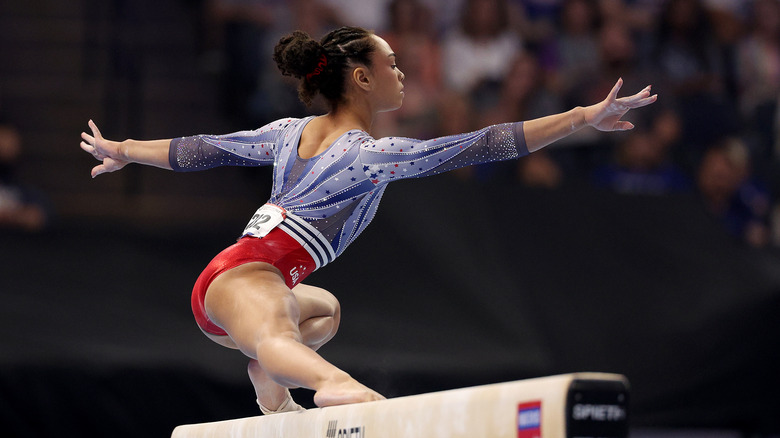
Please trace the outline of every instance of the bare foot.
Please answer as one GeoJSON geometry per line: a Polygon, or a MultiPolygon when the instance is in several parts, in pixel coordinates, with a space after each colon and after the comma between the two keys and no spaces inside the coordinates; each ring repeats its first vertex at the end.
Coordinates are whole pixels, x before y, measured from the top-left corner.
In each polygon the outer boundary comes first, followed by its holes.
{"type": "Polygon", "coordinates": [[[335,382],[330,382],[322,386],[314,395],[314,402],[318,407],[322,407],[347,404],[367,402],[371,401],[384,400],[385,397],[361,384],[349,376],[346,380],[335,382]]]}
{"type": "Polygon", "coordinates": [[[285,403],[289,396],[287,388],[279,385],[270,378],[260,366],[256,360],[252,359],[249,363],[247,370],[256,392],[258,403],[272,411],[278,410],[281,405],[285,403]]]}

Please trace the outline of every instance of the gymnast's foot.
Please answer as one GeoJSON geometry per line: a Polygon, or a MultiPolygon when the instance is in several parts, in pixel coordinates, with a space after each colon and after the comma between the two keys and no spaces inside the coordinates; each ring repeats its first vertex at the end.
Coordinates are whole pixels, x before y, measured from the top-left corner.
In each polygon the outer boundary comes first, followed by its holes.
{"type": "Polygon", "coordinates": [[[322,407],[347,404],[367,402],[371,401],[384,400],[385,397],[363,385],[347,375],[326,383],[314,394],[314,402],[318,407],[322,407]]]}
{"type": "Polygon", "coordinates": [[[257,399],[257,403],[262,413],[265,415],[287,412],[303,411],[305,409],[296,403],[291,396],[288,389],[285,387],[284,392],[286,393],[286,397],[284,401],[275,408],[271,409],[272,408],[267,407],[261,403],[259,398],[257,399]]]}
{"type": "Polygon", "coordinates": [[[251,360],[248,366],[248,373],[256,392],[257,398],[257,403],[262,413],[266,415],[276,413],[304,410],[301,406],[294,402],[288,389],[279,385],[270,378],[264,371],[256,360],[251,360]]]}

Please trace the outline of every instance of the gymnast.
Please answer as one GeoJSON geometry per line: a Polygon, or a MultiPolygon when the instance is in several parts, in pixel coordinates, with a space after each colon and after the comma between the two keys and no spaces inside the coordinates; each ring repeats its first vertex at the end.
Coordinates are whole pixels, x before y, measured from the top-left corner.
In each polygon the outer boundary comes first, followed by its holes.
{"type": "Polygon", "coordinates": [[[629,111],[655,102],[649,86],[632,96],[617,98],[623,79],[619,79],[605,99],[596,104],[533,120],[490,126],[478,131],[423,141],[396,137],[375,139],[369,135],[376,113],[398,109],[404,99],[404,76],[388,43],[370,31],[355,27],[345,27],[329,32],[319,42],[299,30],[281,38],[272,54],[282,74],[299,78],[299,97],[307,106],[318,93],[327,101],[329,110],[325,115],[277,120],[258,129],[223,135],[199,135],[163,140],[106,140],[91,119],[88,124],[92,134],[82,133],[80,147],[102,162],[91,170],[92,177],[121,169],[131,162],[177,171],[195,171],[220,166],[274,166],[272,192],[269,201],[257,210],[237,242],[217,255],[197,279],[192,295],[192,307],[197,324],[208,338],[224,346],[237,349],[250,358],[247,371],[256,391],[258,405],[264,414],[303,409],[291,399],[289,388],[303,387],[314,391],[314,403],[320,407],[384,399],[318,354],[317,349],[334,337],[340,321],[339,303],[329,291],[300,283],[310,274],[338,257],[372,220],[387,184],[395,180],[427,176],[474,164],[517,158],[540,149],[589,125],[604,132],[633,129],[632,123],[620,119],[629,111]]]}

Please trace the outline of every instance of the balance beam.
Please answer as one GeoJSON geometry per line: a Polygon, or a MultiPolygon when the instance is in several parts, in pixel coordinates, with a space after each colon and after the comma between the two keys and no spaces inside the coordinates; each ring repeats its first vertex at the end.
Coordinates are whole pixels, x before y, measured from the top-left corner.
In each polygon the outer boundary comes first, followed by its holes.
{"type": "Polygon", "coordinates": [[[366,403],[326,407],[293,412],[208,423],[178,426],[173,431],[172,438],[234,437],[239,438],[446,438],[462,437],[519,438],[628,437],[628,380],[621,375],[600,373],[575,373],[422,394],[366,403]]]}

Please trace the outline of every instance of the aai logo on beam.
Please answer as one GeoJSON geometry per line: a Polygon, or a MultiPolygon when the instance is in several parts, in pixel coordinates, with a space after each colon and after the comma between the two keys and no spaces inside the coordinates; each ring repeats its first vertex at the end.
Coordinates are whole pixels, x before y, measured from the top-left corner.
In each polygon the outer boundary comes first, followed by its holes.
{"type": "Polygon", "coordinates": [[[338,421],[336,420],[329,421],[325,436],[327,438],[365,438],[365,426],[342,428],[338,428],[338,421]]]}

